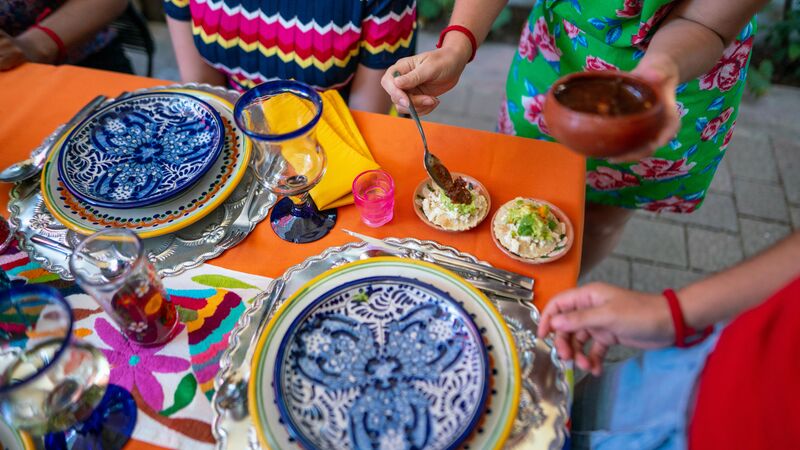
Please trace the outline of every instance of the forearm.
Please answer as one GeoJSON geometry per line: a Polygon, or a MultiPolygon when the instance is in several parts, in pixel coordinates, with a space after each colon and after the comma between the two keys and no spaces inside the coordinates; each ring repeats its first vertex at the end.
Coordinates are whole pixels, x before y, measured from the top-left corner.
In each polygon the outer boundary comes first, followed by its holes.
{"type": "Polygon", "coordinates": [[[351,84],[349,100],[349,107],[353,109],[380,113],[384,114],[388,113],[392,103],[390,97],[381,86],[380,82],[384,72],[383,70],[373,69],[360,64],[351,84]]]}
{"type": "Polygon", "coordinates": [[[730,44],[756,12],[768,2],[764,0],[684,0],[678,4],[654,33],[642,62],[651,62],[656,61],[657,65],[672,63],[676,66],[680,82],[693,79],[709,71],[720,58],[726,46],[730,44]]]}
{"type": "MultiPolygon", "coordinates": [[[[41,25],[54,31],[60,38],[68,50],[86,41],[94,36],[120,15],[124,11],[127,4],[127,0],[69,0],[42,21],[41,25]]],[[[50,63],[57,62],[58,54],[58,47],[48,35],[36,28],[30,28],[15,38],[18,43],[31,61],[50,63]]]]}
{"type": "Polygon", "coordinates": [[[687,324],[693,328],[700,329],[708,325],[729,319],[761,303],[773,293],[800,274],[800,230],[763,253],[730,269],[681,289],[678,294],[687,324]]]}
{"type": "Polygon", "coordinates": [[[208,83],[214,85],[225,85],[226,79],[224,75],[204,61],[194,44],[190,21],[180,21],[167,17],[167,23],[182,82],[187,82],[208,83]]]}
{"type": "Polygon", "coordinates": [[[450,20],[450,25],[459,25],[464,26],[470,30],[474,35],[479,46],[485,40],[495,20],[507,3],[507,0],[456,0],[450,20]]]}
{"type": "MultiPolygon", "coordinates": [[[[450,25],[461,25],[472,31],[479,47],[486,38],[495,20],[507,3],[507,0],[456,0],[450,20],[450,25]]],[[[444,37],[443,48],[448,48],[460,53],[465,65],[472,53],[472,44],[464,34],[456,32],[450,32],[444,37]]]]}

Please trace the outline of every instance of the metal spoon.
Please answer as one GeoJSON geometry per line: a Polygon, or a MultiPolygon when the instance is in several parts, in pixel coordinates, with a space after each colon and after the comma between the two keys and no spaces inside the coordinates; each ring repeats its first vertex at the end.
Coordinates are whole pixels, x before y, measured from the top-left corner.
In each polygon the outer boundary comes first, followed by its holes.
{"type": "Polygon", "coordinates": [[[224,379],[220,387],[216,392],[214,401],[220,410],[228,412],[233,420],[240,421],[248,417],[249,413],[248,404],[247,388],[250,375],[248,367],[241,367],[246,362],[252,358],[256,344],[268,321],[269,314],[276,300],[280,298],[285,287],[284,279],[278,279],[272,291],[263,303],[255,333],[251,335],[249,345],[245,347],[243,342],[239,344],[239,351],[231,357],[231,371],[224,379]]]}
{"type": "MultiPolygon", "coordinates": [[[[29,158],[11,165],[0,172],[0,182],[19,182],[37,175],[42,169],[48,157],[54,146],[50,146],[52,147],[33,153],[29,158]]],[[[63,126],[62,130],[66,132],[82,121],[102,104],[108,97],[101,95],[94,98],[82,108],[78,112],[67,124],[63,126]]]]}
{"type": "MultiPolygon", "coordinates": [[[[449,190],[453,183],[452,177],[449,171],[436,156],[429,151],[425,134],[421,122],[410,95],[408,95],[408,108],[412,117],[415,122],[422,140],[424,149],[424,165],[427,172],[436,185],[446,192],[449,190]]],[[[401,74],[398,72],[394,72],[393,76],[396,77],[401,74]]]]}

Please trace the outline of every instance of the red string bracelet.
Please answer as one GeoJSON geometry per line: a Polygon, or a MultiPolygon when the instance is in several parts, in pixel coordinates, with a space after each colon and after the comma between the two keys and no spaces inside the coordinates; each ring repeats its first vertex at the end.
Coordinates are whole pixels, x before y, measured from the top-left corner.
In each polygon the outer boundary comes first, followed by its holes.
{"type": "Polygon", "coordinates": [[[62,62],[66,57],[66,48],[60,36],[51,29],[40,24],[40,22],[46,18],[53,11],[49,8],[45,8],[37,17],[35,23],[30,28],[38,29],[43,32],[56,44],[58,52],[57,57],[57,63],[62,62]]]}
{"type": "Polygon", "coordinates": [[[59,63],[65,59],[66,55],[66,48],[63,42],[59,36],[51,29],[47,27],[37,24],[35,24],[30,27],[36,29],[37,29],[43,32],[56,44],[58,52],[56,62],[59,63]]]}
{"type": "Polygon", "coordinates": [[[701,331],[696,330],[686,325],[684,316],[681,309],[679,301],[675,292],[671,289],[664,289],[663,294],[668,303],[675,331],[675,345],[679,348],[686,348],[694,346],[700,343],[708,337],[713,331],[713,327],[709,326],[701,331]]]}
{"type": "Polygon", "coordinates": [[[467,28],[463,26],[459,25],[451,25],[442,30],[440,34],[438,44],[437,42],[436,48],[441,48],[443,44],[444,39],[447,33],[451,31],[457,31],[462,33],[469,39],[472,46],[472,51],[471,56],[468,62],[470,62],[475,58],[478,45],[475,37],[471,31],[467,28]]]}

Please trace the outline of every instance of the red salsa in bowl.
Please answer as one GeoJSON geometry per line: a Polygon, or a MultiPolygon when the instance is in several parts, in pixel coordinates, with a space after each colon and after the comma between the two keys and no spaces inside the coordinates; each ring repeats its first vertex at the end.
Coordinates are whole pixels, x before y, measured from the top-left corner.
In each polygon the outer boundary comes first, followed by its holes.
{"type": "Polygon", "coordinates": [[[608,71],[604,72],[585,72],[570,74],[556,81],[548,93],[544,108],[545,119],[552,136],[561,143],[582,154],[595,157],[608,157],[630,152],[642,148],[657,138],[665,123],[664,101],[656,88],[649,83],[626,73],[608,71]]]}

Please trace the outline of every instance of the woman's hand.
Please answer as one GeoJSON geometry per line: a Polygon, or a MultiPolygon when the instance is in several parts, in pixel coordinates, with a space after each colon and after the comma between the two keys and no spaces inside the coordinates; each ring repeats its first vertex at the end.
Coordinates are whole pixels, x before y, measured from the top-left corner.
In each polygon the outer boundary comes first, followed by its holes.
{"type": "Polygon", "coordinates": [[[16,41],[9,35],[0,29],[0,71],[6,71],[18,66],[28,60],[23,50],[18,46],[16,41]]]}
{"type": "Polygon", "coordinates": [[[665,103],[666,117],[664,127],[656,139],[638,150],[611,158],[611,162],[634,162],[650,156],[659,148],[669,143],[677,134],[680,129],[681,123],[676,101],[676,89],[679,82],[678,66],[670,59],[661,55],[649,57],[646,55],[639,64],[631,73],[632,74],[652,83],[659,89],[665,103]]]}
{"type": "Polygon", "coordinates": [[[665,347],[674,343],[674,330],[668,304],[662,296],[623,289],[602,283],[594,283],[561,293],[552,299],[544,309],[537,334],[541,338],[555,332],[554,344],[559,356],[566,360],[574,360],[577,366],[596,375],[601,374],[604,356],[611,345],[619,344],[642,349],[665,347]],[[588,352],[584,345],[591,341],[588,352]]]}
{"type": "Polygon", "coordinates": [[[459,33],[449,33],[442,48],[401,59],[395,64],[387,69],[381,80],[381,84],[401,113],[408,113],[409,91],[410,96],[419,115],[424,115],[429,113],[437,107],[439,103],[438,97],[453,88],[458,81],[471,55],[471,44],[468,39],[459,33]]]}

